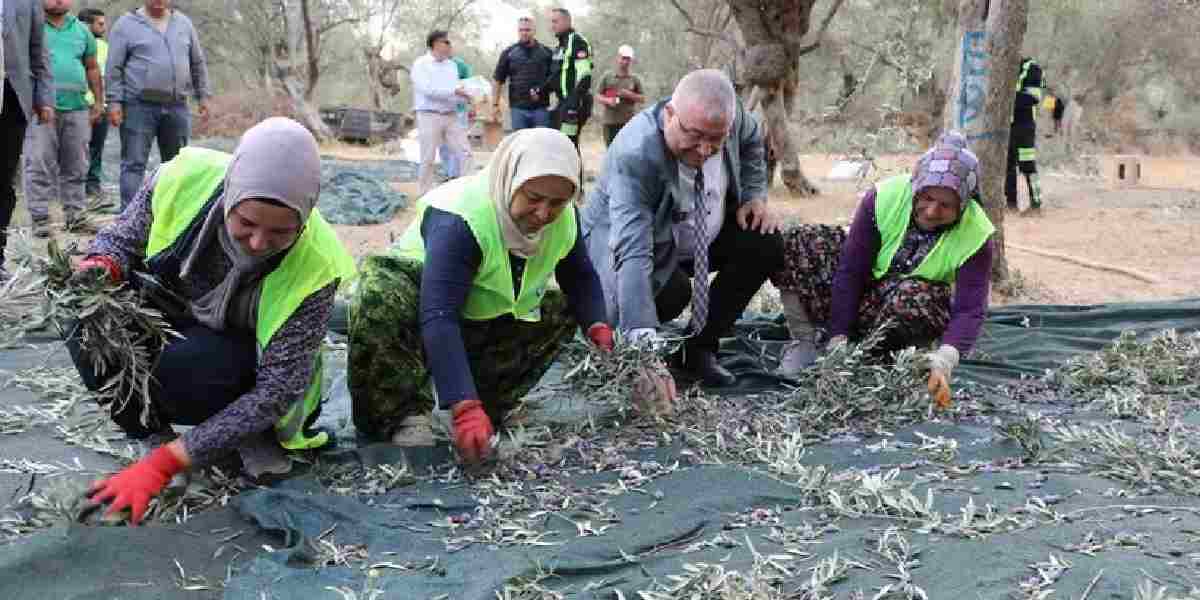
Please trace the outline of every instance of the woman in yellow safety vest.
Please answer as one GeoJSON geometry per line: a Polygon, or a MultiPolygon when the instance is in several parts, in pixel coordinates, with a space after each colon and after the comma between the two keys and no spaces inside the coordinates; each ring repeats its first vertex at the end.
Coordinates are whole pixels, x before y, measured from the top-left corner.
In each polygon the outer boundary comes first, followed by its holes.
{"type": "MultiPolygon", "coordinates": [[[[320,159],[316,142],[303,125],[275,116],[246,131],[233,155],[191,146],[156,170],[124,212],[97,236],[74,278],[105,277],[177,299],[177,310],[164,311],[181,338],[170,342],[157,353],[148,407],[136,397],[112,409],[113,419],[131,436],[159,446],[140,461],[94,486],[90,494],[94,503],[110,503],[109,513],[131,507],[133,523],[140,521],[149,503],[178,472],[212,463],[236,448],[246,471],[253,476],[287,473],[292,463],[282,450],[316,448],[328,442],[328,434],[309,431],[320,406],[322,374],[320,351],[338,284],[354,274],[354,262],[316,208],[320,187],[320,159]],[[195,426],[176,440],[171,424],[195,426]]],[[[85,340],[67,340],[74,362],[88,388],[98,389],[110,374],[94,371],[85,340]]]]}
{"type": "Polygon", "coordinates": [[[978,337],[987,311],[994,227],[978,202],[979,162],[960,133],[948,131],[917,162],[914,172],[883,180],[864,195],[849,230],[825,225],[798,225],[785,232],[785,269],[771,278],[779,289],[792,340],[782,356],[781,372],[791,375],[815,362],[817,342],[860,339],[886,323],[889,327],[876,351],[882,353],[910,346],[923,347],[940,338],[941,346],[927,355],[930,366],[930,391],[942,406],[949,404],[949,378],[961,354],[969,351],[978,337]]]}
{"type": "MultiPolygon", "coordinates": [[[[580,192],[581,161],[569,137],[555,130],[541,128],[518,131],[503,140],[483,172],[447,182],[421,199],[416,218],[390,253],[365,258],[350,316],[349,377],[354,423],[360,432],[404,446],[433,446],[430,416],[435,404],[452,412],[454,444],[463,458],[472,462],[489,454],[493,431],[546,371],[562,345],[580,326],[596,346],[611,351],[614,335],[608,323],[600,283],[581,239],[574,201],[580,192]],[[549,286],[553,275],[562,291],[549,286]]],[[[670,374],[645,373],[643,387],[663,411],[675,397],[670,374]]]]}

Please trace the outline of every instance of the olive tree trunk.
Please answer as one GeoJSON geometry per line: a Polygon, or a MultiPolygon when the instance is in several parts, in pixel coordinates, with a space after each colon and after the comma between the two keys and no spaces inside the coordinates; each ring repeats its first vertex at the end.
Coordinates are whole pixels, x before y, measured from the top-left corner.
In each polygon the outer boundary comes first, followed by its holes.
{"type": "Polygon", "coordinates": [[[821,37],[842,1],[835,0],[820,28],[816,41],[805,46],[803,41],[811,26],[811,14],[817,0],[785,0],[770,2],[755,0],[728,0],[733,16],[747,45],[740,57],[739,83],[747,93],[757,87],[767,130],[768,154],[778,161],[781,176],[790,193],[796,196],[811,196],[820,192],[803,173],[799,160],[799,149],[792,131],[790,110],[798,79],[799,58],[819,46],[821,37]]]}
{"type": "Polygon", "coordinates": [[[942,126],[947,130],[958,130],[968,138],[971,149],[979,156],[981,173],[980,190],[984,209],[996,228],[994,236],[995,249],[992,278],[995,282],[1007,280],[1009,273],[1005,250],[1004,222],[1006,205],[1004,187],[1010,126],[1015,97],[1014,87],[1018,72],[1028,13],[1028,0],[960,0],[959,9],[958,46],[942,126]]]}

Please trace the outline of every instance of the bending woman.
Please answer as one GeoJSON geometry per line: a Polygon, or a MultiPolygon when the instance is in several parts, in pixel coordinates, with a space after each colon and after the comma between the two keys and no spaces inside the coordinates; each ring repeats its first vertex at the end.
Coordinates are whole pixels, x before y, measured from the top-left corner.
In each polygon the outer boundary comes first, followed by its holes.
{"type": "Polygon", "coordinates": [[[919,159],[913,173],[887,179],[866,193],[855,214],[848,236],[841,227],[807,224],[794,227],[784,233],[786,268],[771,279],[780,290],[792,342],[785,351],[780,371],[791,375],[816,361],[816,327],[826,328],[833,341],[861,339],[886,321],[892,323],[878,350],[886,352],[909,346],[923,347],[940,338],[940,347],[928,355],[931,367],[931,387],[945,388],[961,354],[971,350],[981,330],[988,304],[993,227],[976,198],[979,178],[978,160],[960,133],[950,131],[919,159]]]}
{"type": "MultiPolygon", "coordinates": [[[[422,198],[417,217],[390,253],[365,259],[350,322],[349,379],[354,421],[358,431],[405,446],[433,446],[430,414],[436,404],[452,412],[454,443],[462,457],[471,462],[489,454],[494,430],[546,371],[564,343],[580,326],[595,345],[610,351],[614,344],[599,281],[581,239],[574,202],[580,190],[581,161],[570,139],[556,130],[539,128],[519,131],[505,138],[482,173],[447,182],[422,198]],[[553,275],[562,291],[550,286],[553,275]]],[[[652,387],[666,405],[675,396],[670,376],[654,375],[652,387]]]]}
{"type": "MultiPolygon", "coordinates": [[[[180,471],[209,464],[236,449],[250,475],[287,472],[291,463],[281,448],[300,449],[324,446],[328,436],[305,432],[320,407],[322,372],[319,350],[329,320],[338,283],[354,273],[353,261],[316,208],[320,184],[320,160],[316,142],[305,128],[288,118],[270,118],[246,131],[233,155],[200,148],[186,148],[174,159],[164,164],[144,185],[126,210],[95,239],[76,276],[100,272],[115,282],[144,280],[133,273],[148,273],[180,301],[182,311],[168,318],[183,338],[171,341],[157,353],[148,407],[135,398],[113,408],[112,418],[134,439],[165,440],[174,437],[171,424],[193,425],[183,436],[157,448],[140,461],[94,486],[91,496],[94,502],[111,502],[109,513],[130,507],[134,524],[141,520],[149,501],[180,471]]],[[[75,337],[67,342],[76,366],[89,389],[99,389],[109,374],[95,372],[86,349],[75,337]]]]}

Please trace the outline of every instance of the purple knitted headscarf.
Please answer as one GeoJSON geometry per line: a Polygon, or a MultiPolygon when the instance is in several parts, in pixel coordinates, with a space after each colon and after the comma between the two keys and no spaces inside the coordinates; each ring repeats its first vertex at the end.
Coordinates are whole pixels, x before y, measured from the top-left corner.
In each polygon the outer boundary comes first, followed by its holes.
{"type": "Polygon", "coordinates": [[[967,203],[977,194],[979,179],[979,161],[975,154],[967,148],[967,139],[958,131],[950,131],[941,135],[934,144],[916,163],[911,179],[914,197],[923,189],[929,187],[944,187],[956,191],[960,200],[960,216],[966,209],[967,203]]]}

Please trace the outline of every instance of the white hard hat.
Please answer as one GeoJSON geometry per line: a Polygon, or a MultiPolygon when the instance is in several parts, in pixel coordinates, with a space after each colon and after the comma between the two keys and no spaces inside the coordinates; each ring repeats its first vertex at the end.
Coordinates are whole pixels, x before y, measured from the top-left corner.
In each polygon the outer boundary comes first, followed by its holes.
{"type": "Polygon", "coordinates": [[[634,58],[634,50],[631,46],[627,45],[621,45],[618,49],[618,55],[622,57],[634,58]]]}

